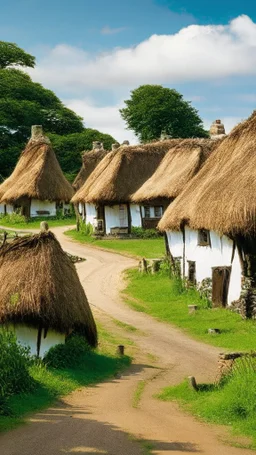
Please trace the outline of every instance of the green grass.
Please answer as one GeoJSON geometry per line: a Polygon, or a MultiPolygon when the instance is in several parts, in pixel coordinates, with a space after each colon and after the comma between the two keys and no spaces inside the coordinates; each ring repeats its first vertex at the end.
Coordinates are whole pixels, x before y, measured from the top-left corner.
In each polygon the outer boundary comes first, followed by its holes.
{"type": "Polygon", "coordinates": [[[121,369],[130,364],[130,357],[126,356],[121,357],[116,355],[116,348],[119,343],[128,344],[126,339],[121,340],[116,338],[98,324],[99,340],[99,346],[97,350],[90,352],[84,357],[84,361],[75,369],[58,370],[44,367],[40,364],[31,366],[30,373],[36,382],[36,388],[30,393],[11,397],[8,403],[11,411],[11,416],[0,416],[0,431],[6,431],[24,422],[24,417],[30,413],[38,411],[51,405],[54,401],[62,396],[66,395],[78,388],[95,384],[100,382],[107,378],[112,377],[121,369]]]}
{"type": "Polygon", "coordinates": [[[118,320],[113,318],[113,322],[119,327],[120,327],[129,332],[140,332],[138,331],[140,330],[135,327],[131,325],[118,320]]]}
{"type": "Polygon", "coordinates": [[[150,258],[157,258],[161,257],[165,255],[165,247],[164,240],[162,237],[155,239],[112,239],[108,240],[102,239],[102,240],[87,236],[82,233],[75,230],[68,230],[65,234],[73,239],[82,243],[86,243],[91,245],[112,251],[128,254],[132,256],[150,258]]]}
{"type": "Polygon", "coordinates": [[[137,385],[135,392],[133,396],[133,399],[132,404],[133,408],[138,408],[141,400],[142,395],[146,386],[146,381],[144,380],[140,380],[137,385]]]}
{"type": "Polygon", "coordinates": [[[231,375],[218,385],[208,384],[199,385],[199,390],[195,391],[189,387],[187,380],[176,386],[165,388],[157,397],[165,401],[177,401],[187,410],[203,421],[219,424],[227,425],[231,428],[233,435],[245,436],[250,439],[246,442],[242,441],[241,445],[256,449],[256,364],[255,359],[246,364],[242,361],[238,362],[236,367],[231,375]]]}
{"type": "Polygon", "coordinates": [[[18,230],[23,229],[39,229],[40,227],[40,223],[43,221],[49,222],[48,223],[51,229],[53,227],[64,226],[72,226],[76,224],[76,218],[74,217],[67,218],[61,219],[56,219],[56,217],[38,217],[31,219],[30,219],[26,222],[19,222],[11,223],[8,218],[3,217],[1,218],[0,219],[0,226],[3,226],[7,228],[13,228],[18,230]]]}
{"type": "Polygon", "coordinates": [[[251,320],[242,320],[240,316],[225,309],[210,309],[205,300],[201,299],[197,291],[193,289],[184,290],[176,279],[170,279],[168,275],[163,272],[155,275],[143,274],[135,270],[130,270],[126,272],[127,282],[127,286],[124,292],[126,302],[135,310],[149,314],[163,321],[173,324],[182,329],[189,335],[202,341],[212,345],[231,350],[256,350],[256,322],[251,320]],[[188,305],[193,304],[198,305],[198,310],[192,315],[188,315],[188,305]],[[208,328],[219,328],[221,333],[212,335],[208,334],[208,328]]]}

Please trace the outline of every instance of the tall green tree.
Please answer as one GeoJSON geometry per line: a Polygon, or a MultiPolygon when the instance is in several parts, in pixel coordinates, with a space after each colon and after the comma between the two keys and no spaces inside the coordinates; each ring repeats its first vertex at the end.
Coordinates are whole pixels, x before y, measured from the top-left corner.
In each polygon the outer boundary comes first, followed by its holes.
{"type": "Polygon", "coordinates": [[[131,98],[125,101],[126,107],[120,110],[120,114],[125,121],[128,129],[133,130],[135,134],[141,142],[147,142],[152,140],[159,139],[163,132],[173,138],[208,137],[208,132],[204,130],[202,121],[196,109],[192,107],[190,102],[184,100],[183,95],[173,89],[165,88],[159,85],[142,85],[131,92],[131,98]]]}
{"type": "Polygon", "coordinates": [[[30,67],[34,67],[35,63],[35,57],[27,53],[22,49],[18,47],[15,43],[0,41],[0,69],[6,68],[13,65],[17,66],[30,67]]]}

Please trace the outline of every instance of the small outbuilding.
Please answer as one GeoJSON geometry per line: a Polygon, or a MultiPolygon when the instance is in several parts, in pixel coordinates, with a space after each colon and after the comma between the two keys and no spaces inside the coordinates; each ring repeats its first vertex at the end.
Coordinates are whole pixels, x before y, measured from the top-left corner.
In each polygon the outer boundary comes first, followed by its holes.
{"type": "Polygon", "coordinates": [[[96,232],[109,235],[131,234],[131,227],[142,227],[142,222],[141,209],[140,205],[132,202],[132,196],[155,171],[159,165],[165,154],[172,144],[172,140],[167,141],[157,142],[144,145],[132,146],[124,144],[117,149],[112,151],[106,155],[91,174],[83,186],[80,188],[72,199],[73,204],[84,203],[88,209],[89,216],[86,216],[86,221],[94,225],[96,232]]]}
{"type": "Polygon", "coordinates": [[[0,206],[4,213],[19,210],[21,214],[28,218],[38,216],[55,216],[58,204],[62,206],[69,203],[74,193],[73,188],[64,176],[56,157],[50,141],[43,133],[41,126],[36,125],[32,127],[32,135],[25,149],[22,153],[16,166],[11,176],[4,181],[0,186],[0,206]]]}
{"type": "Polygon", "coordinates": [[[18,341],[23,345],[30,346],[31,354],[43,357],[52,346],[65,342],[65,337],[75,330],[83,336],[92,347],[97,346],[97,331],[93,316],[83,288],[81,284],[74,265],[62,248],[52,232],[46,231],[35,235],[18,238],[0,248],[0,281],[1,285],[0,306],[0,325],[15,331],[18,341]]]}

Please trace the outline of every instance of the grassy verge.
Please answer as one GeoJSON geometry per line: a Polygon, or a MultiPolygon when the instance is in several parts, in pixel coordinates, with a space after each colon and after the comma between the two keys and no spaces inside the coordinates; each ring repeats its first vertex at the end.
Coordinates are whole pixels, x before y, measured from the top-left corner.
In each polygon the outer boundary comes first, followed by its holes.
{"type": "Polygon", "coordinates": [[[47,368],[41,365],[33,365],[29,372],[36,382],[36,386],[32,393],[16,395],[11,397],[8,404],[11,412],[11,416],[0,416],[0,431],[8,430],[23,422],[26,415],[33,412],[38,411],[50,405],[57,399],[71,392],[80,387],[92,385],[100,382],[107,378],[112,377],[121,369],[129,365],[130,359],[128,356],[120,357],[115,354],[117,345],[124,342],[128,344],[126,339],[124,340],[117,339],[111,334],[98,325],[99,339],[99,346],[97,350],[88,353],[84,359],[84,362],[79,364],[78,369],[69,369],[59,370],[51,368],[47,368]]]}
{"type": "Polygon", "coordinates": [[[256,449],[256,434],[255,430],[256,426],[256,366],[255,359],[248,362],[248,358],[246,364],[242,361],[237,363],[233,373],[218,385],[208,384],[199,385],[199,390],[195,391],[190,388],[186,380],[178,386],[165,388],[158,397],[165,401],[178,401],[183,407],[201,420],[212,423],[229,426],[233,435],[246,436],[248,439],[237,440],[232,437],[232,444],[249,448],[256,449]]]}
{"type": "Polygon", "coordinates": [[[138,311],[147,313],[161,320],[175,325],[183,329],[190,335],[209,344],[223,348],[234,350],[255,350],[256,344],[256,325],[255,321],[249,320],[242,320],[240,316],[225,309],[210,309],[207,304],[194,289],[184,290],[178,281],[170,278],[165,272],[154,275],[146,274],[142,274],[134,270],[130,270],[126,272],[127,282],[127,286],[124,292],[126,302],[134,309],[138,311]],[[198,305],[198,310],[192,315],[188,315],[188,305],[193,304],[198,305]],[[220,328],[221,334],[208,334],[208,328],[220,328]]]}
{"type": "Polygon", "coordinates": [[[75,230],[68,230],[65,234],[73,239],[82,243],[90,244],[94,246],[116,252],[128,254],[132,256],[150,258],[156,258],[164,256],[165,252],[165,246],[163,238],[149,239],[132,239],[102,240],[96,239],[90,236],[87,236],[82,233],[75,230]]]}
{"type": "Polygon", "coordinates": [[[43,221],[49,222],[48,223],[50,227],[67,226],[72,226],[76,224],[76,219],[75,217],[60,219],[55,218],[57,217],[38,217],[31,219],[26,222],[25,221],[17,222],[13,223],[9,218],[2,217],[1,219],[0,217],[0,225],[6,227],[7,229],[9,228],[18,229],[16,230],[25,229],[39,229],[40,227],[40,223],[43,221]]]}

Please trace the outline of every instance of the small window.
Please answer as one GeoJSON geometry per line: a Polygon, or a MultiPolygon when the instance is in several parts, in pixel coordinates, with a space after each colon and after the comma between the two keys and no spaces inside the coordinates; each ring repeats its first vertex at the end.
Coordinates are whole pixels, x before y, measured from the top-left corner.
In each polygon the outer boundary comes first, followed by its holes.
{"type": "Polygon", "coordinates": [[[149,206],[145,206],[144,209],[144,217],[146,218],[150,218],[150,207],[149,206]]]}
{"type": "Polygon", "coordinates": [[[200,229],[198,232],[198,245],[201,246],[210,246],[210,232],[208,230],[204,229],[200,229]]]}
{"type": "Polygon", "coordinates": [[[188,263],[188,281],[192,284],[196,284],[196,265],[195,261],[187,261],[188,263]]]}
{"type": "Polygon", "coordinates": [[[162,214],[162,207],[160,206],[155,206],[154,209],[154,214],[155,218],[161,218],[162,214]]]}

